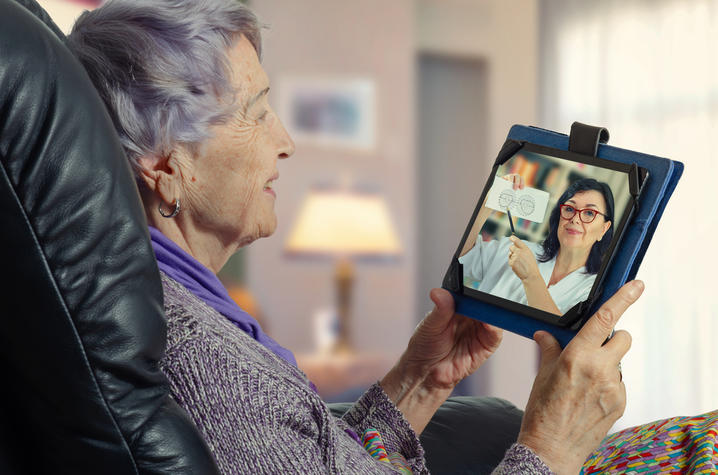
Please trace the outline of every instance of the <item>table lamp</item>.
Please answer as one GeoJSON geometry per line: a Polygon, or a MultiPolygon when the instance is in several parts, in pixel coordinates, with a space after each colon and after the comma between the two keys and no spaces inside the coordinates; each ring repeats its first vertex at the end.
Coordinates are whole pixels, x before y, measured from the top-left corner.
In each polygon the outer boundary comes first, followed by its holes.
{"type": "Polygon", "coordinates": [[[312,189],[304,199],[285,246],[285,255],[292,257],[309,257],[330,258],[335,261],[336,308],[338,319],[338,335],[333,350],[337,352],[349,352],[353,350],[350,331],[350,311],[354,273],[354,261],[384,259],[396,257],[400,254],[401,249],[394,225],[391,220],[385,199],[379,193],[326,189],[312,189]]]}

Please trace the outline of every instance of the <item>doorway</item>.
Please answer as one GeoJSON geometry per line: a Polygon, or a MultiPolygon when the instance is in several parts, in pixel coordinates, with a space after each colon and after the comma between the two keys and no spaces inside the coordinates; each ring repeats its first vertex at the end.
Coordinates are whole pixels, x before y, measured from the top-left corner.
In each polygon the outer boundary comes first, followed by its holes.
{"type": "MultiPolygon", "coordinates": [[[[445,272],[467,225],[491,168],[491,160],[487,158],[486,135],[488,111],[487,82],[487,67],[481,60],[439,55],[432,53],[421,53],[418,57],[417,138],[418,164],[418,252],[417,307],[421,316],[433,307],[427,295],[431,288],[440,286],[445,272]]],[[[487,371],[481,371],[459,384],[454,395],[482,394],[489,380],[487,371]]]]}

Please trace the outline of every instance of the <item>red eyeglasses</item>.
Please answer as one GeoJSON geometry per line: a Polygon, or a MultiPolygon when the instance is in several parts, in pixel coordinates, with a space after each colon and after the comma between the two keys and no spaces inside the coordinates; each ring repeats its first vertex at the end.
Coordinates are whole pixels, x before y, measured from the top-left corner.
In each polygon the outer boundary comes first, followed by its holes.
{"type": "Polygon", "coordinates": [[[598,215],[607,216],[603,213],[599,212],[594,209],[588,208],[582,209],[578,209],[571,205],[563,204],[560,207],[561,218],[568,220],[573,218],[577,212],[579,213],[579,217],[582,222],[587,224],[593,222],[598,215]]]}

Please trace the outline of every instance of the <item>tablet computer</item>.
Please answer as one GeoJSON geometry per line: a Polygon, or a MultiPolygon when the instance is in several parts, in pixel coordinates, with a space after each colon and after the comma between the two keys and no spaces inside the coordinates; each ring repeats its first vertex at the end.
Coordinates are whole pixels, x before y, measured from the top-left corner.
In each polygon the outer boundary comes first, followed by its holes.
{"type": "Polygon", "coordinates": [[[639,201],[642,185],[650,174],[643,168],[529,143],[523,143],[498,158],[487,181],[455,255],[461,275],[463,295],[566,328],[586,317],[586,311],[600,289],[603,276],[639,201]]]}
{"type": "Polygon", "coordinates": [[[458,312],[530,337],[540,328],[551,332],[565,345],[601,303],[621,285],[636,271],[658,218],[679,177],[682,166],[677,162],[627,151],[596,143],[594,156],[569,150],[568,135],[515,125],[492,168],[488,181],[480,189],[479,199],[462,236],[458,237],[458,245],[444,279],[444,287],[451,291],[457,303],[458,312]],[[660,192],[654,187],[646,198],[644,191],[656,175],[660,192]],[[607,158],[615,149],[618,160],[607,158]]]}

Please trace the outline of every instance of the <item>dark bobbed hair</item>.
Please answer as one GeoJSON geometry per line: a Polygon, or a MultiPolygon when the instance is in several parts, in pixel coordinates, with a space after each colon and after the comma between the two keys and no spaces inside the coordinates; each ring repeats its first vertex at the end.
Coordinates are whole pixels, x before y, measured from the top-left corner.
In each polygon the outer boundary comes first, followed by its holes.
{"type": "Polygon", "coordinates": [[[543,254],[537,259],[541,262],[546,262],[554,258],[558,253],[560,246],[557,233],[560,216],[560,206],[570,199],[577,193],[592,190],[598,191],[603,195],[606,205],[606,211],[604,219],[613,223],[601,240],[594,243],[586,263],[586,269],[588,274],[595,274],[599,271],[602,259],[612,240],[614,227],[614,201],[612,191],[607,184],[591,178],[584,178],[573,182],[560,197],[549,218],[549,233],[543,244],[543,254]]]}

